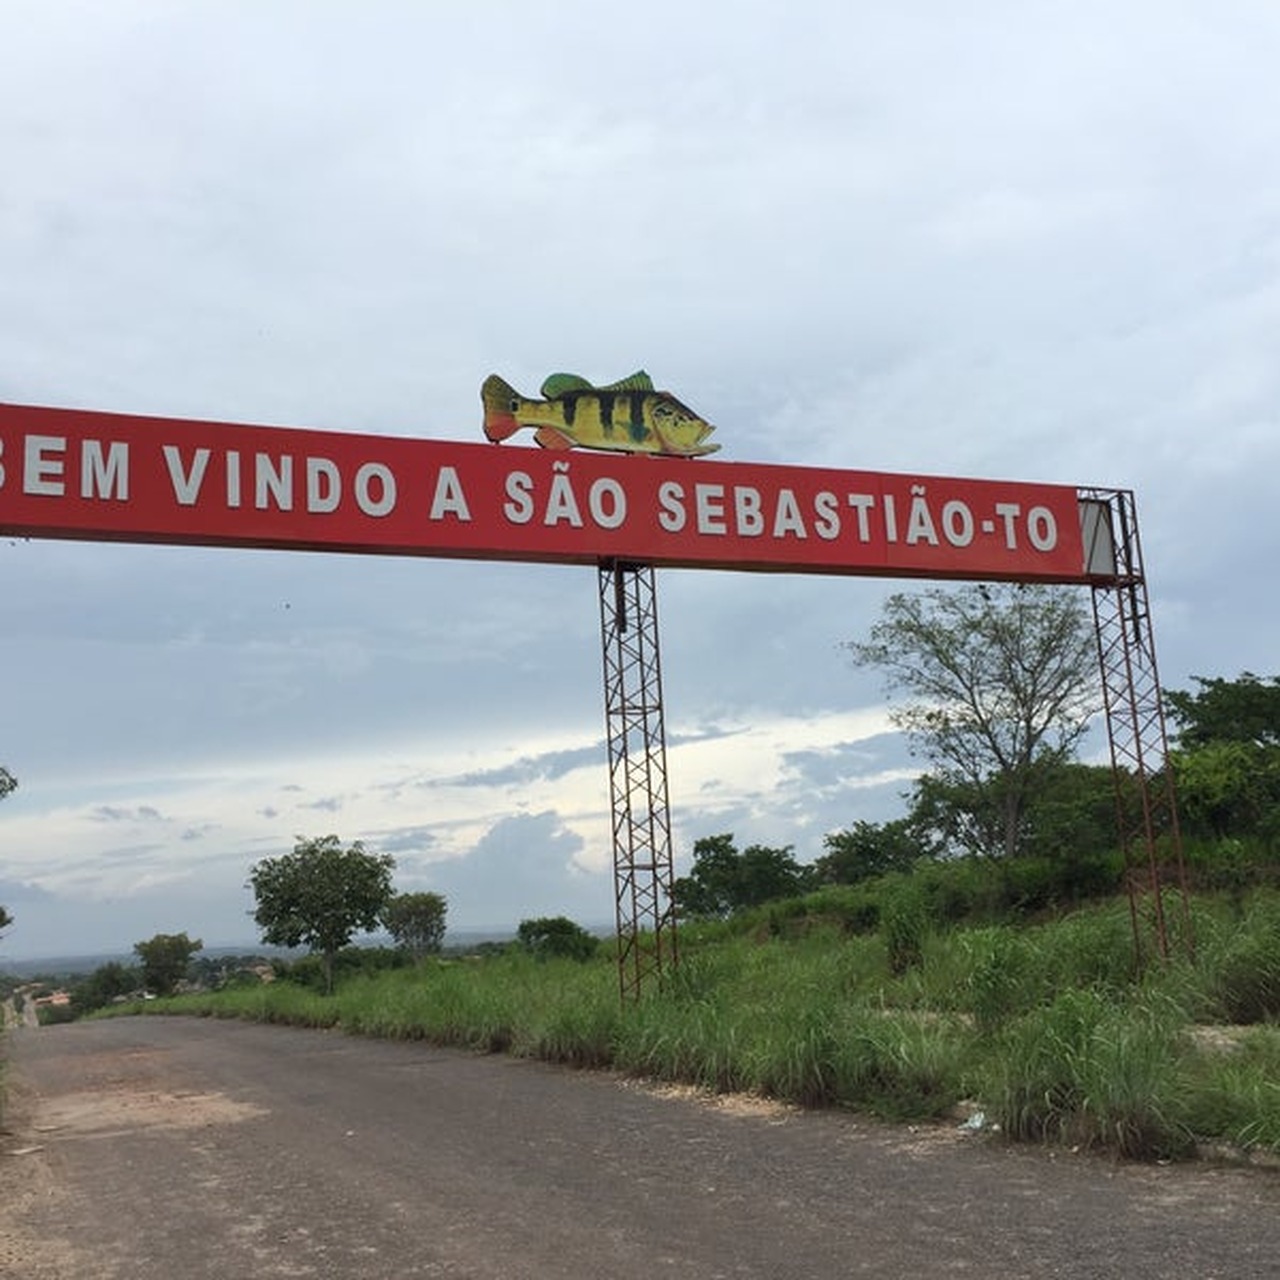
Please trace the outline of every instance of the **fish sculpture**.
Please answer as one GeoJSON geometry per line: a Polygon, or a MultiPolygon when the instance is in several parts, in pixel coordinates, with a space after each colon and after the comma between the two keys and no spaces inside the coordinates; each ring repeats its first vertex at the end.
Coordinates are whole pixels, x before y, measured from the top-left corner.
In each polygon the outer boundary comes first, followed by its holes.
{"type": "Polygon", "coordinates": [[[490,441],[501,442],[525,427],[535,428],[534,441],[544,449],[565,450],[576,447],[623,452],[690,457],[716,452],[720,445],[703,443],[715,429],[668,392],[655,390],[650,376],[642,371],[606,386],[595,386],[575,374],[552,373],[541,386],[542,400],[523,397],[498,375],[488,377],[481,388],[485,434],[490,441]]]}

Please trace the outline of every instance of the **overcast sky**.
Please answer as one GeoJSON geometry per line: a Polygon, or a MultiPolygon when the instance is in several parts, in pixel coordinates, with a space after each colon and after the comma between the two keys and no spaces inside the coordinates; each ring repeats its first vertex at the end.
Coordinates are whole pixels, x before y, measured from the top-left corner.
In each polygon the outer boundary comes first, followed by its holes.
{"type": "MultiPolygon", "coordinates": [[[[1163,684],[1278,668],[1280,518],[1280,5],[1145,0],[708,3],[503,0],[339,3],[0,0],[0,401],[479,442],[481,381],[494,371],[530,395],[553,369],[607,382],[642,367],[716,425],[723,459],[1132,487],[1138,497],[1163,684]]],[[[0,757],[21,783],[0,809],[0,900],[14,916],[0,959],[126,950],[156,933],[184,930],[210,944],[253,943],[248,868],[306,835],[333,833],[397,857],[397,887],[446,892],[453,928],[504,927],[543,913],[603,924],[613,919],[599,625],[592,569],[6,539],[0,546],[0,757]]],[[[824,831],[899,814],[913,764],[888,726],[879,678],[851,668],[840,642],[865,635],[894,582],[666,571],[658,577],[678,871],[697,837],[722,832],[819,856],[824,831]]]]}

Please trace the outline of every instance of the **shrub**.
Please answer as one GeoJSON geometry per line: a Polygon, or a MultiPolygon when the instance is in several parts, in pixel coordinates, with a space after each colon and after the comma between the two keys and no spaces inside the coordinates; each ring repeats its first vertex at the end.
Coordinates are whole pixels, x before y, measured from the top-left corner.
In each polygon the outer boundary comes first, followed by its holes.
{"type": "Polygon", "coordinates": [[[583,961],[590,960],[596,953],[599,943],[597,938],[568,918],[562,916],[522,920],[518,926],[517,940],[520,945],[540,959],[559,957],[583,961]]]}
{"type": "MultiPolygon", "coordinates": [[[[347,947],[337,952],[332,958],[332,985],[336,985],[357,976],[374,974],[385,970],[402,968],[412,964],[412,957],[401,949],[381,947],[347,947]]],[[[325,992],[329,990],[330,976],[323,955],[311,954],[289,962],[274,960],[273,967],[279,977],[310,990],[325,992]]]]}

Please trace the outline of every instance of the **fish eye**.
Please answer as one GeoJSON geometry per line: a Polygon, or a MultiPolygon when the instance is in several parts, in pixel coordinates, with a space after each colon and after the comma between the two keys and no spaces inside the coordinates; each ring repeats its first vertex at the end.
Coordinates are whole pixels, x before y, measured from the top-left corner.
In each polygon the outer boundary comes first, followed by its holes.
{"type": "Polygon", "coordinates": [[[519,400],[516,398],[512,398],[509,402],[509,409],[513,412],[517,411],[519,407],[519,400]]]}

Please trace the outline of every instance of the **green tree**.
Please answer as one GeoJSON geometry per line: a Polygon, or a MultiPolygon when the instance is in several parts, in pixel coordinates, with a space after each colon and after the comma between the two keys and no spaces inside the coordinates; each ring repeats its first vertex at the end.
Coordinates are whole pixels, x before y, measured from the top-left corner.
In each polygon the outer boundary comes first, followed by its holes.
{"type": "Polygon", "coordinates": [[[141,977],[138,970],[116,962],[110,962],[95,970],[72,989],[72,1007],[78,1016],[109,1005],[119,997],[126,996],[136,991],[141,984],[141,977]]]}
{"type": "Polygon", "coordinates": [[[1078,595],[1062,587],[982,585],[890,595],[866,642],[847,643],[856,665],[880,668],[891,692],[906,694],[907,700],[890,711],[894,723],[906,733],[913,750],[931,762],[934,779],[960,804],[968,806],[967,820],[951,833],[965,851],[992,857],[1011,857],[1024,850],[1029,804],[1047,774],[1067,760],[1100,704],[1097,656],[1092,624],[1078,595]]]}
{"type": "Polygon", "coordinates": [[[432,892],[396,893],[389,901],[383,913],[383,923],[398,945],[411,954],[415,961],[420,961],[425,955],[437,953],[441,950],[445,934],[447,906],[446,898],[442,894],[432,892]]]}
{"type": "MultiPolygon", "coordinates": [[[[1110,766],[1092,766],[1073,761],[1045,761],[1036,772],[1036,784],[1021,801],[1019,855],[1069,860],[1116,847],[1116,783],[1110,766]]],[[[925,850],[939,856],[953,850],[980,850],[1000,847],[1005,833],[1006,814],[1003,779],[976,782],[945,773],[920,775],[912,789],[908,824],[925,850]]]]}
{"type": "Polygon", "coordinates": [[[1170,753],[1180,812],[1191,832],[1218,840],[1241,836],[1280,834],[1280,748],[1239,740],[1211,740],[1190,749],[1177,749],[1170,753]]]}
{"type": "Polygon", "coordinates": [[[878,825],[861,819],[847,829],[829,833],[824,838],[826,853],[815,861],[814,870],[820,882],[831,884],[852,884],[893,871],[909,871],[916,860],[927,853],[909,820],[899,819],[878,825]]]}
{"type": "Polygon", "coordinates": [[[694,845],[694,862],[689,875],[676,880],[673,886],[673,897],[679,912],[692,916],[723,917],[774,899],[798,896],[816,885],[814,869],[796,863],[790,846],[779,848],[753,844],[740,852],[736,849],[732,833],[699,839],[694,845]]]}
{"type": "Polygon", "coordinates": [[[1033,856],[1069,860],[1076,857],[1114,850],[1117,845],[1117,807],[1116,774],[1110,765],[1090,765],[1070,760],[1049,772],[1030,801],[1026,850],[1033,856]]]}
{"type": "Polygon", "coordinates": [[[1175,725],[1180,749],[1190,750],[1212,742],[1242,742],[1268,747],[1280,747],[1280,677],[1261,678],[1246,670],[1235,679],[1192,676],[1198,690],[1163,690],[1164,697],[1175,725]]]}
{"type": "Polygon", "coordinates": [[[333,958],[357,932],[377,929],[391,895],[391,873],[395,864],[392,856],[367,853],[359,840],[345,849],[336,835],[308,839],[298,836],[292,853],[258,862],[250,871],[250,882],[257,904],[254,916],[265,943],[288,947],[303,945],[323,956],[326,992],[333,992],[333,958]]]}
{"type": "Polygon", "coordinates": [[[1198,689],[1163,691],[1178,738],[1171,759],[1182,818],[1191,832],[1218,840],[1243,836],[1273,837],[1280,833],[1280,677],[1261,678],[1248,671],[1233,679],[1192,676],[1198,689]]]}
{"type": "Polygon", "coordinates": [[[682,915],[725,917],[732,911],[735,898],[739,857],[731,832],[698,839],[693,848],[694,860],[690,875],[675,879],[673,886],[673,900],[682,915]]]}
{"type": "Polygon", "coordinates": [[[599,940],[566,916],[527,919],[520,922],[517,932],[517,943],[540,959],[560,957],[583,961],[591,959],[598,949],[599,940]]]}
{"type": "Polygon", "coordinates": [[[143,983],[146,989],[158,995],[171,995],[179,982],[186,977],[192,956],[203,947],[201,939],[191,939],[183,932],[178,934],[157,934],[148,940],[136,943],[133,948],[141,960],[143,983]]]}

